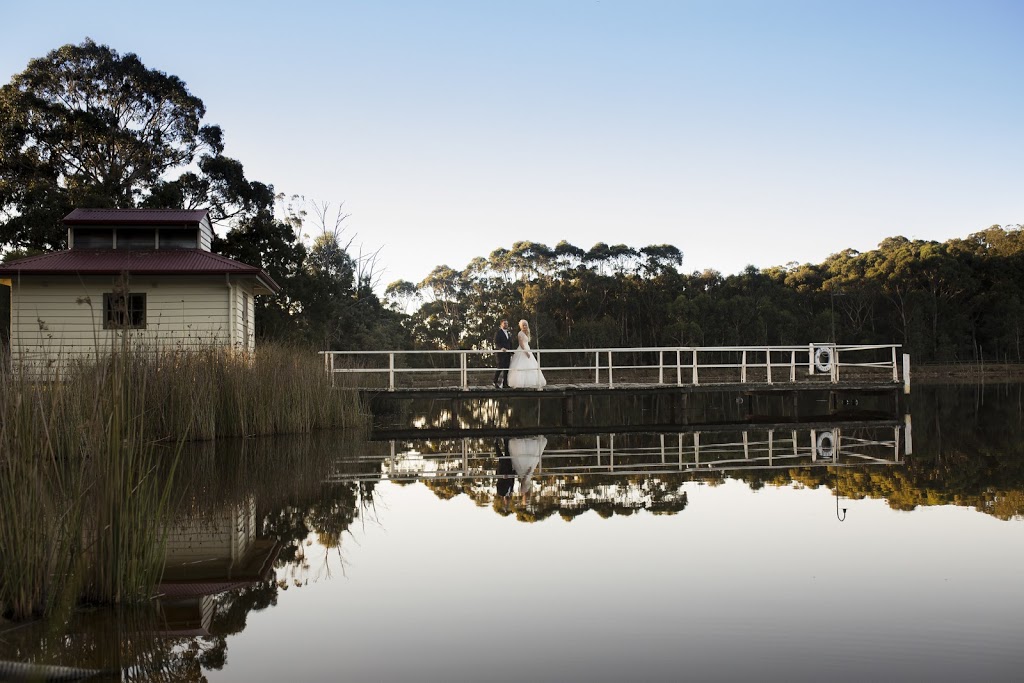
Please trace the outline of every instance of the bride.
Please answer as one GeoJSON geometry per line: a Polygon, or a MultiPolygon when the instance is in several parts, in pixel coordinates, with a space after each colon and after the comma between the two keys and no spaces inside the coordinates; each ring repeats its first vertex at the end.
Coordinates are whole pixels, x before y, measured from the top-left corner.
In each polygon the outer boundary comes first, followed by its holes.
{"type": "Polygon", "coordinates": [[[519,324],[520,330],[518,334],[519,345],[510,362],[507,381],[509,386],[515,388],[532,388],[541,389],[546,385],[546,381],[540,369],[539,363],[532,353],[530,347],[530,333],[529,326],[526,320],[520,320],[519,324]]]}

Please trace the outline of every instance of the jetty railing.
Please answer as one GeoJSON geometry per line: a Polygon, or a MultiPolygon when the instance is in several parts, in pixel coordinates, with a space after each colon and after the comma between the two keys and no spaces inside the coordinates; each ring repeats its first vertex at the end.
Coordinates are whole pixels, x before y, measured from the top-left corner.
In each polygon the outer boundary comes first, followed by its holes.
{"type": "MultiPolygon", "coordinates": [[[[909,355],[900,354],[900,344],[852,345],[813,343],[797,346],[647,347],[567,349],[533,349],[549,383],[614,387],[618,385],[699,385],[703,383],[751,383],[770,384],[808,382],[838,383],[843,378],[898,384],[902,381],[905,391],[909,392],[909,355]]],[[[488,349],[457,350],[323,351],[324,367],[334,382],[335,376],[346,375],[346,384],[360,388],[394,390],[444,386],[465,389],[489,386],[495,371],[495,351],[488,349]]]]}
{"type": "MultiPolygon", "coordinates": [[[[795,467],[854,467],[868,465],[900,465],[912,452],[909,414],[904,424],[885,422],[854,427],[822,424],[812,428],[752,428],[730,433],[718,432],[713,428],[678,434],[603,434],[559,439],[560,447],[545,448],[538,455],[537,474],[573,475],[634,475],[768,469],[789,469],[795,467]]],[[[389,451],[372,454],[350,454],[339,459],[333,480],[386,478],[395,481],[413,481],[425,478],[494,478],[496,458],[501,455],[493,448],[494,439],[463,437],[458,439],[430,440],[391,440],[385,443],[389,451]]]]}

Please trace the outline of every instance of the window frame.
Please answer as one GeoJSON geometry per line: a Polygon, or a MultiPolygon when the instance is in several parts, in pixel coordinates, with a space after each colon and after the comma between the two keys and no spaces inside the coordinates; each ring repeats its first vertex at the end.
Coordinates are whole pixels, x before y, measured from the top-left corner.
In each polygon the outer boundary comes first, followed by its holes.
{"type": "Polygon", "coordinates": [[[103,328],[109,330],[146,329],[147,323],[147,297],[145,292],[104,292],[103,297],[103,328]],[[125,320],[116,320],[120,312],[115,308],[119,302],[124,302],[124,311],[125,320]]]}

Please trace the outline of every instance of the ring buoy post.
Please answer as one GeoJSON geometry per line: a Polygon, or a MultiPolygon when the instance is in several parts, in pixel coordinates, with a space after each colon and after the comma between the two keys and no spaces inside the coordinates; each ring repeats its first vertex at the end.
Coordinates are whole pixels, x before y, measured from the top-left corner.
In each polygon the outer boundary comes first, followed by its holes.
{"type": "Polygon", "coordinates": [[[821,432],[817,435],[816,444],[816,459],[827,461],[831,461],[835,459],[838,436],[835,432],[829,430],[821,432]]]}

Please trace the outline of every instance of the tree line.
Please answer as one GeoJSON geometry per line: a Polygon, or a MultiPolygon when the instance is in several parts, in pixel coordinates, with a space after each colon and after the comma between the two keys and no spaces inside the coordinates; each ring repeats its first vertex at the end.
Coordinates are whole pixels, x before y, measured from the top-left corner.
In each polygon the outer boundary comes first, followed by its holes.
{"type": "Polygon", "coordinates": [[[397,281],[386,287],[387,305],[404,315],[404,326],[414,346],[425,348],[462,348],[486,345],[499,318],[528,318],[537,341],[550,348],[665,346],[779,345],[826,341],[848,344],[900,343],[919,361],[1022,360],[1021,336],[1024,325],[1024,236],[1019,225],[993,226],[965,237],[939,242],[890,237],[868,252],[846,249],[817,264],[790,265],[761,269],[750,267],[732,276],[713,270],[681,273],[682,251],[668,244],[638,248],[600,243],[587,250],[562,242],[553,247],[525,240],[473,260],[462,270],[438,265],[421,282],[397,281]]]}

